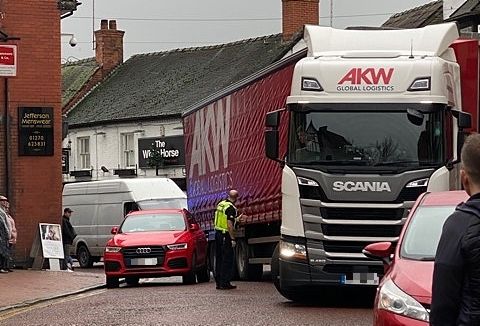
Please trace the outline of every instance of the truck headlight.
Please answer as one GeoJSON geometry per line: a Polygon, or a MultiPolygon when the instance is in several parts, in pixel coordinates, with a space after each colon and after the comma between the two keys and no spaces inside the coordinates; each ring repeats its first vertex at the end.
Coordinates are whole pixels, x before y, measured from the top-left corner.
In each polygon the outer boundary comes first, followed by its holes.
{"type": "Polygon", "coordinates": [[[379,292],[378,308],[411,318],[428,322],[429,320],[429,314],[425,308],[420,303],[397,287],[394,282],[390,279],[383,284],[380,289],[379,292]]]}
{"type": "Polygon", "coordinates": [[[406,186],[406,188],[426,187],[427,187],[429,179],[430,178],[425,178],[423,179],[416,180],[409,182],[406,186]]]}
{"type": "Polygon", "coordinates": [[[117,253],[121,251],[122,247],[107,246],[105,249],[105,252],[110,253],[117,253]]]}
{"type": "Polygon", "coordinates": [[[280,244],[280,256],[287,259],[293,259],[306,260],[307,256],[306,250],[306,246],[304,245],[281,241],[280,244]]]}
{"type": "Polygon", "coordinates": [[[181,243],[179,244],[175,244],[167,245],[167,248],[171,250],[182,250],[187,249],[188,245],[187,243],[181,243]]]}

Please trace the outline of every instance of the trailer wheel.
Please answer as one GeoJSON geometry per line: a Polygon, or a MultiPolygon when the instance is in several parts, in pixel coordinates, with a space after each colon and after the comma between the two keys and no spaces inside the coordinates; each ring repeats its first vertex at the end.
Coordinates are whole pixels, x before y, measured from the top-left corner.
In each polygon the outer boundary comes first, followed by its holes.
{"type": "Polygon", "coordinates": [[[263,275],[263,264],[249,264],[249,258],[251,257],[250,252],[247,241],[244,239],[239,239],[235,249],[235,253],[237,269],[240,280],[257,281],[261,280],[263,275]]]}

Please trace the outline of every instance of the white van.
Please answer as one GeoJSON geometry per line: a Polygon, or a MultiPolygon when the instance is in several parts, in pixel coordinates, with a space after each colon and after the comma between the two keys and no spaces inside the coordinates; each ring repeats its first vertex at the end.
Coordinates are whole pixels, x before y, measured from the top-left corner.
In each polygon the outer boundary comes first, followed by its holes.
{"type": "Polygon", "coordinates": [[[93,263],[101,259],[106,243],[111,236],[112,227],[120,225],[126,214],[131,211],[164,208],[187,208],[187,198],[184,192],[179,188],[175,182],[168,178],[136,178],[134,179],[118,179],[64,184],[63,192],[63,208],[69,207],[74,211],[70,220],[77,234],[72,247],[72,252],[76,255],[81,267],[91,267],[93,263]]]}

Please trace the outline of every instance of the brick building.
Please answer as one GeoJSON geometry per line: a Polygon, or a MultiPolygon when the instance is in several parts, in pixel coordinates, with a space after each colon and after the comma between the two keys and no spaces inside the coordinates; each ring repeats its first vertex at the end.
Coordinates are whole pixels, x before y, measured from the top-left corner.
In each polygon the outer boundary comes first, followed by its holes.
{"type": "Polygon", "coordinates": [[[19,236],[16,251],[17,265],[23,265],[27,263],[34,236],[38,229],[38,222],[59,223],[61,214],[61,191],[62,187],[61,170],[61,142],[62,138],[61,111],[61,72],[60,21],[62,15],[67,15],[76,9],[76,1],[45,0],[33,3],[28,1],[8,0],[0,0],[0,28],[1,34],[0,45],[11,44],[17,45],[17,75],[10,78],[0,77],[0,163],[0,193],[9,197],[12,214],[15,218],[19,236]],[[20,129],[19,113],[22,107],[25,112],[37,112],[42,107],[48,118],[46,131],[48,135],[40,144],[19,146],[21,135],[31,136],[26,129],[20,129]]]}

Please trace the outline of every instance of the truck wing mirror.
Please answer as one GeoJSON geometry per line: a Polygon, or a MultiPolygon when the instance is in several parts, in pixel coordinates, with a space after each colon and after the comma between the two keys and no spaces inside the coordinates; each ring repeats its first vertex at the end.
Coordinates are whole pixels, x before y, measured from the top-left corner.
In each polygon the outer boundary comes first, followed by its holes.
{"type": "Polygon", "coordinates": [[[272,128],[277,129],[280,124],[280,113],[285,109],[281,109],[276,111],[268,112],[266,115],[265,122],[265,126],[268,128],[272,128]]]}
{"type": "Polygon", "coordinates": [[[279,131],[275,129],[273,130],[269,130],[265,131],[265,150],[266,156],[270,159],[277,161],[278,161],[279,149],[279,143],[278,145],[279,137],[279,131]]]}
{"type": "Polygon", "coordinates": [[[457,119],[457,125],[459,129],[468,129],[472,127],[471,113],[470,115],[470,113],[459,111],[461,110],[452,109],[451,112],[453,116],[457,119]]]}

